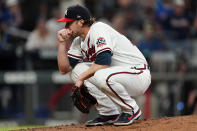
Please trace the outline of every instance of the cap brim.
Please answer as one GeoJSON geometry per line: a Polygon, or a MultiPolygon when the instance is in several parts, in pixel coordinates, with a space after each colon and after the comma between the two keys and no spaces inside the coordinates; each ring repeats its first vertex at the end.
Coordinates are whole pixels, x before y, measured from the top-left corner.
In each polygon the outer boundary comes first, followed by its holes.
{"type": "Polygon", "coordinates": [[[59,19],[58,18],[57,22],[68,22],[75,21],[75,19],[63,18],[59,19]]]}

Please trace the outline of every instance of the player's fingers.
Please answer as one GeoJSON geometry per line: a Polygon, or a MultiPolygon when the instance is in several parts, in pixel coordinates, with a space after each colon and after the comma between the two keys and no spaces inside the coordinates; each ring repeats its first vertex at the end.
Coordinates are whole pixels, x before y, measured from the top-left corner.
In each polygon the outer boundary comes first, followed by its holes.
{"type": "Polygon", "coordinates": [[[60,30],[58,33],[58,35],[63,36],[67,35],[66,34],[65,30],[60,30]]]}
{"type": "Polygon", "coordinates": [[[69,35],[71,35],[72,31],[70,29],[66,29],[66,33],[69,35]]]}
{"type": "Polygon", "coordinates": [[[59,42],[62,42],[66,40],[61,36],[63,35],[58,35],[57,39],[58,39],[59,42]]]}
{"type": "Polygon", "coordinates": [[[59,42],[61,42],[65,41],[65,37],[63,36],[62,32],[58,32],[57,38],[59,42]]]}
{"type": "Polygon", "coordinates": [[[66,36],[66,32],[63,30],[61,30],[59,31],[57,36],[59,37],[57,38],[60,38],[64,39],[66,36]]]}
{"type": "Polygon", "coordinates": [[[61,31],[60,34],[64,39],[69,39],[70,35],[70,30],[66,29],[65,29],[61,31]]]}
{"type": "Polygon", "coordinates": [[[70,39],[71,34],[71,30],[69,29],[63,29],[59,31],[58,34],[58,40],[60,41],[64,40],[62,41],[66,41],[70,39]]]}
{"type": "Polygon", "coordinates": [[[62,34],[65,39],[69,39],[71,35],[71,30],[70,29],[67,29],[63,30],[62,34]]]}

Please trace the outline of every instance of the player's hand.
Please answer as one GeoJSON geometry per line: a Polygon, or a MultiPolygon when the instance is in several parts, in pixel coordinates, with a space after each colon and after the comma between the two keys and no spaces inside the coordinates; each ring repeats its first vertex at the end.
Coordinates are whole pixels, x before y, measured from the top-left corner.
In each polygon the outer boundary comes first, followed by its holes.
{"type": "Polygon", "coordinates": [[[58,30],[57,38],[60,44],[61,43],[67,43],[65,42],[69,41],[71,33],[72,32],[68,29],[63,29],[59,31],[58,30]]]}
{"type": "Polygon", "coordinates": [[[80,87],[83,85],[84,81],[83,80],[77,79],[75,85],[75,86],[80,87]]]}

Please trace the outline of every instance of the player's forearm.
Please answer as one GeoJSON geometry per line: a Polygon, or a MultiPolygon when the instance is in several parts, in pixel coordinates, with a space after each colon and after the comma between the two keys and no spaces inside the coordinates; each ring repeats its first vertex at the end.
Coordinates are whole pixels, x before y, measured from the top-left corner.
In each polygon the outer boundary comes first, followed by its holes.
{"type": "Polygon", "coordinates": [[[58,50],[58,59],[57,57],[58,61],[58,65],[59,71],[61,74],[65,74],[72,70],[71,66],[70,66],[66,50],[66,46],[63,44],[59,43],[58,50]]]}
{"type": "Polygon", "coordinates": [[[93,65],[86,71],[80,75],[78,79],[83,80],[85,80],[93,76],[95,72],[101,69],[103,69],[109,67],[108,65],[100,65],[93,63],[95,64],[91,64],[93,65]]]}

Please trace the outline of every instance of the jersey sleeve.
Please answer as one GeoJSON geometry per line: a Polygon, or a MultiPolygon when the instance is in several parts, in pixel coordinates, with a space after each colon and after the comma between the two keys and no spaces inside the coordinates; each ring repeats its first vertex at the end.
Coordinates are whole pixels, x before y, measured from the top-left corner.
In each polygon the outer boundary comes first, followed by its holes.
{"type": "Polygon", "coordinates": [[[72,43],[68,52],[68,57],[80,60],[82,60],[81,47],[80,49],[81,41],[79,37],[78,37],[74,39],[72,43]]]}
{"type": "Polygon", "coordinates": [[[93,43],[95,47],[96,56],[102,52],[106,51],[110,51],[113,55],[113,51],[112,40],[110,39],[109,32],[105,30],[105,29],[101,27],[102,28],[98,28],[94,29],[94,30],[91,37],[93,37],[93,43]]]}
{"type": "Polygon", "coordinates": [[[69,61],[71,67],[74,68],[79,62],[79,60],[77,59],[73,59],[75,58],[68,57],[69,61]]]}
{"type": "Polygon", "coordinates": [[[111,63],[111,56],[112,58],[111,54],[112,55],[110,51],[106,51],[99,53],[96,57],[95,64],[104,65],[110,65],[111,63]]]}

